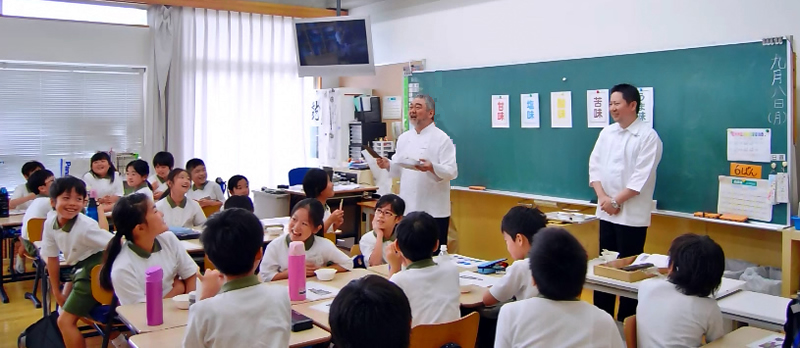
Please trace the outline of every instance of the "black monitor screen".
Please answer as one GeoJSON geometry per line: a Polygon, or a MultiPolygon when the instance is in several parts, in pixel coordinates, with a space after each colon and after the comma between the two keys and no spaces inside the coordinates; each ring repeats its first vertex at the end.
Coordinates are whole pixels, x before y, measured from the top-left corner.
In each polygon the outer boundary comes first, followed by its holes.
{"type": "Polygon", "coordinates": [[[296,30],[298,42],[299,57],[301,66],[321,66],[340,65],[369,64],[369,52],[365,19],[355,20],[309,23],[296,23],[296,30]]]}

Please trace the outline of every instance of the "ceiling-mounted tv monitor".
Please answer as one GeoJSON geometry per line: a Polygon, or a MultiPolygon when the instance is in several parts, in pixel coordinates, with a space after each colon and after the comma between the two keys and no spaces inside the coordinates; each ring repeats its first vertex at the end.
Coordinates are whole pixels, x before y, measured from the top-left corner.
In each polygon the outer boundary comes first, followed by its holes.
{"type": "Polygon", "coordinates": [[[372,48],[370,22],[368,17],[358,17],[344,16],[340,17],[302,19],[294,19],[299,76],[342,76],[375,75],[372,48]]]}

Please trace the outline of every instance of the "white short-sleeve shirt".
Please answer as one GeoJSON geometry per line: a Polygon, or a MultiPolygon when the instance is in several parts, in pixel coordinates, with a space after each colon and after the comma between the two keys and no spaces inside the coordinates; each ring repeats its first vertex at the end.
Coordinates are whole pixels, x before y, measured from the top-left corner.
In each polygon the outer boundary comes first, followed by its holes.
{"type": "MultiPolygon", "coordinates": [[[[31,193],[27,188],[26,184],[19,184],[14,190],[9,199],[10,200],[18,199],[30,194],[31,193]]],[[[17,205],[16,210],[26,210],[32,203],[32,201],[27,201],[27,202],[17,205]]]]}
{"type": "Polygon", "coordinates": [[[539,297],[528,299],[505,304],[501,307],[498,319],[494,348],[501,348],[570,347],[625,348],[616,324],[609,314],[591,304],[579,300],[569,301],[556,301],[539,297]]]}
{"type": "Polygon", "coordinates": [[[126,192],[126,196],[137,193],[143,194],[150,198],[151,201],[155,200],[154,199],[153,195],[153,191],[145,184],[144,183],[141,187],[137,188],[128,194],[127,192],[129,192],[127,189],[126,192]]]}
{"type": "Polygon", "coordinates": [[[23,216],[21,236],[24,240],[29,240],[28,227],[27,225],[29,220],[35,218],[39,218],[46,219],[49,213],[53,211],[51,200],[48,196],[39,196],[33,200],[23,216]]]}
{"type": "Polygon", "coordinates": [[[87,190],[93,190],[97,193],[97,197],[100,198],[107,196],[117,196],[121,197],[124,196],[124,191],[123,180],[117,172],[114,172],[114,179],[113,183],[109,178],[100,178],[95,176],[92,172],[88,172],[82,177],[87,186],[87,190]]]}
{"type": "MultiPolygon", "coordinates": [[[[365,263],[368,263],[368,260],[375,249],[377,242],[377,236],[374,231],[370,231],[362,236],[359,242],[359,247],[361,252],[365,259],[365,263]]],[[[383,240],[381,246],[381,250],[385,250],[385,248],[395,240],[395,234],[393,233],[391,238],[383,240]]],[[[386,263],[385,255],[383,255],[383,262],[386,263]]]]}
{"type": "Polygon", "coordinates": [[[174,278],[178,276],[182,279],[187,279],[196,274],[198,267],[174,234],[170,232],[165,232],[156,237],[153,250],[149,253],[130,242],[125,242],[112,267],[111,278],[115,293],[119,299],[120,305],[126,305],[145,302],[145,279],[147,269],[153,266],[159,266],[163,269],[162,292],[162,297],[171,291],[174,278]]]}
{"type": "Polygon", "coordinates": [[[283,286],[260,284],[254,275],[227,282],[216,296],[199,301],[190,307],[188,321],[182,346],[186,348],[209,347],[219,348],[236,347],[289,347],[291,320],[291,310],[287,287],[283,286]]]}
{"type": "Polygon", "coordinates": [[[494,285],[488,290],[494,298],[501,302],[505,302],[515,298],[519,301],[540,295],[538,289],[533,285],[531,272],[528,258],[516,261],[506,269],[506,274],[494,285]]]}
{"type": "Polygon", "coordinates": [[[636,315],[638,346],[659,348],[698,347],[703,345],[701,338],[705,337],[707,342],[715,341],[724,335],[722,314],[717,302],[714,298],[703,298],[696,296],[689,296],[682,293],[670,281],[663,279],[650,279],[641,282],[638,294],[638,303],[636,315]]]}
{"type": "Polygon", "coordinates": [[[98,222],[91,218],[83,214],[79,213],[76,217],[61,226],[57,224],[57,214],[48,214],[48,217],[44,224],[43,239],[40,254],[43,258],[54,257],[59,257],[59,251],[63,253],[66,265],[73,265],[97,253],[105,250],[113,235],[109,232],[99,227],[98,222]]]}
{"type": "Polygon", "coordinates": [[[460,318],[460,299],[459,272],[456,266],[450,263],[435,264],[430,258],[409,264],[407,268],[393,275],[390,279],[402,289],[408,298],[412,313],[412,327],[423,324],[433,324],[449,322],[460,318]]]}
{"type": "Polygon", "coordinates": [[[165,198],[160,200],[156,204],[156,208],[163,213],[165,222],[168,226],[175,227],[192,227],[201,225],[206,222],[206,218],[202,209],[198,203],[191,199],[185,198],[179,206],[169,197],[165,198]]]}
{"type": "MultiPolygon", "coordinates": [[[[353,262],[351,258],[340,250],[328,239],[313,235],[305,243],[306,254],[305,258],[307,262],[312,262],[322,267],[328,263],[332,262],[348,270],[353,270],[353,262]]],[[[270,243],[267,247],[261,262],[259,275],[263,281],[268,282],[272,280],[275,275],[288,269],[288,255],[289,235],[285,233],[270,243]]]]}
{"type": "Polygon", "coordinates": [[[167,180],[163,180],[155,174],[152,174],[148,179],[148,180],[155,188],[155,192],[165,192],[168,187],[166,181],[167,180]]]}
{"type": "Polygon", "coordinates": [[[220,186],[214,182],[206,181],[206,183],[198,187],[193,183],[191,187],[187,194],[188,197],[194,200],[199,200],[205,198],[219,201],[224,203],[225,198],[220,186]]]}

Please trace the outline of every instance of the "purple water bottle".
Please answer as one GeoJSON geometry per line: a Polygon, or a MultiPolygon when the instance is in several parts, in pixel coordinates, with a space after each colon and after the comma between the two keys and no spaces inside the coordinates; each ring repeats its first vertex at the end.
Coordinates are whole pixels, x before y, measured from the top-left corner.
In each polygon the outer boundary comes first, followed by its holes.
{"type": "Polygon", "coordinates": [[[305,256],[304,242],[294,241],[290,243],[288,253],[288,273],[289,293],[291,301],[302,301],[306,300],[306,279],[305,256]]]}
{"type": "Polygon", "coordinates": [[[163,272],[162,268],[158,266],[154,266],[147,269],[146,274],[146,322],[148,326],[157,326],[163,324],[163,309],[162,288],[163,272]]]}

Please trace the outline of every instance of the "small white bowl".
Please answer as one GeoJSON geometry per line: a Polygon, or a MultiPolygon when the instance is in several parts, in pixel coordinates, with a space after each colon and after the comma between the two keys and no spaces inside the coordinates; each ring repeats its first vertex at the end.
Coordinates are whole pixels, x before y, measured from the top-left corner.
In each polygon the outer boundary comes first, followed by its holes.
{"type": "Polygon", "coordinates": [[[284,229],[283,227],[275,226],[270,226],[265,229],[265,231],[268,235],[275,236],[279,235],[283,233],[284,229]]]}
{"type": "Polygon", "coordinates": [[[604,251],[601,255],[601,257],[605,262],[609,262],[613,261],[617,259],[619,255],[619,252],[604,251]]]}
{"type": "Polygon", "coordinates": [[[314,271],[317,277],[320,281],[329,281],[333,279],[336,273],[336,269],[326,268],[322,268],[314,271]]]}
{"type": "Polygon", "coordinates": [[[178,309],[184,310],[188,309],[190,304],[189,299],[189,295],[187,294],[180,294],[182,295],[177,295],[172,298],[172,300],[175,305],[178,309]]]}

